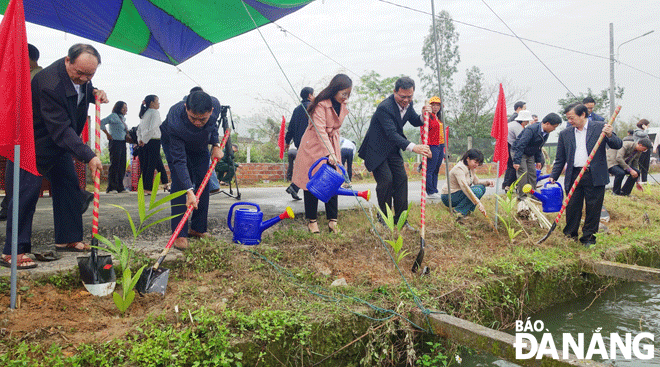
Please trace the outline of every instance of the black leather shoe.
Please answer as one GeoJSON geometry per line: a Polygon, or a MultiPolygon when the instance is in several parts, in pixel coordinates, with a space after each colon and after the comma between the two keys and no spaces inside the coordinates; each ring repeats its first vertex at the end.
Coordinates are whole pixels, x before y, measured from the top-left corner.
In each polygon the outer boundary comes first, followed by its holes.
{"type": "Polygon", "coordinates": [[[3,208],[0,209],[0,221],[7,221],[8,209],[3,207],[3,208]]]}
{"type": "Polygon", "coordinates": [[[82,197],[83,195],[82,214],[83,214],[88,210],[90,203],[92,203],[94,198],[94,194],[91,193],[84,190],[81,193],[82,197]]]}
{"type": "Polygon", "coordinates": [[[287,186],[286,192],[290,194],[294,200],[302,200],[298,195],[294,189],[290,186],[288,188],[287,186]]]}

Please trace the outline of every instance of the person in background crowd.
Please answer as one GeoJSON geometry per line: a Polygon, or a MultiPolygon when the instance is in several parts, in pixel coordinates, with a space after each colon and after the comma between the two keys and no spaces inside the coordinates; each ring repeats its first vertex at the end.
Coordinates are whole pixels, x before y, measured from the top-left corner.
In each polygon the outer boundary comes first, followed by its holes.
{"type": "Polygon", "coordinates": [[[622,141],[613,133],[612,125],[599,121],[594,121],[588,118],[588,108],[582,104],[575,103],[566,107],[565,112],[567,119],[572,126],[566,128],[559,133],[557,151],[551,175],[549,181],[553,183],[557,180],[566,166],[564,184],[564,190],[568,193],[583,167],[587,164],[588,157],[595,146],[601,133],[605,132],[605,138],[599,146],[573,193],[565,209],[566,226],[562,232],[571,239],[578,240],[578,232],[582,216],[583,204],[587,207],[584,224],[582,229],[583,233],[579,240],[585,247],[590,248],[596,244],[596,238],[594,234],[598,232],[601,213],[606,185],[609,181],[609,176],[606,155],[606,146],[612,149],[618,149],[622,147],[622,141]]]}
{"type": "MultiPolygon", "coordinates": [[[[428,139],[427,143],[433,156],[427,161],[426,182],[426,188],[427,198],[433,200],[440,200],[441,196],[437,187],[439,170],[444,158],[444,129],[442,121],[440,121],[441,113],[441,101],[439,97],[435,96],[428,101],[431,106],[432,113],[429,114],[428,139]]],[[[424,135],[424,126],[420,127],[420,136],[423,143],[424,135]]]]}
{"type": "MultiPolygon", "coordinates": [[[[101,61],[100,53],[92,46],[85,44],[75,44],[69,50],[67,56],[58,60],[35,75],[31,84],[36,162],[39,173],[43,175],[51,182],[55,245],[57,251],[81,252],[90,250],[90,246],[82,242],[83,234],[82,213],[83,199],[72,157],[87,163],[91,172],[103,169],[102,163],[91,148],[82,142],[80,136],[85,124],[89,104],[95,104],[95,95],[101,103],[109,103],[104,91],[93,88],[91,81],[101,61]]],[[[0,260],[0,265],[9,267],[14,260],[19,269],[29,269],[37,266],[27,255],[31,250],[32,223],[43,177],[36,176],[24,170],[20,170],[20,186],[19,193],[21,198],[17,209],[12,198],[9,204],[4,251],[0,260]],[[12,229],[14,225],[18,226],[18,257],[12,260],[11,253],[12,229]],[[18,223],[13,223],[12,211],[18,209],[18,223]]],[[[7,170],[7,190],[11,192],[13,180],[13,163],[9,160],[7,170]]]]}
{"type": "Polygon", "coordinates": [[[352,181],[352,166],[356,145],[353,141],[345,138],[341,138],[340,142],[341,154],[341,158],[342,164],[347,171],[349,177],[349,181],[352,181]]]}
{"type": "Polygon", "coordinates": [[[526,102],[522,101],[517,101],[514,105],[514,113],[509,117],[508,122],[516,121],[515,120],[516,118],[520,112],[520,111],[525,110],[527,109],[526,104],[526,102]]]}
{"type": "MultiPolygon", "coordinates": [[[[297,187],[304,188],[304,194],[305,216],[308,221],[308,230],[312,233],[320,233],[317,221],[318,199],[306,189],[306,185],[309,180],[308,173],[311,166],[320,158],[327,157],[329,165],[336,166],[339,162],[340,156],[340,136],[339,131],[344,119],[348,113],[347,105],[352,89],[352,81],[346,74],[338,74],[333,77],[328,86],[319,93],[310,104],[307,111],[312,120],[308,125],[301,139],[296,159],[294,164],[293,181],[297,187]]],[[[339,231],[337,223],[338,217],[338,198],[335,194],[325,205],[329,231],[334,234],[339,231]]]]}
{"type": "Polygon", "coordinates": [[[106,193],[114,191],[121,193],[124,191],[123,180],[126,169],[126,140],[131,138],[127,134],[128,130],[125,117],[128,110],[126,102],[118,101],[113,108],[112,113],[101,121],[101,129],[106,135],[108,139],[109,151],[110,159],[111,163],[108,174],[108,185],[106,193]],[[108,129],[105,128],[109,125],[108,129]]]}
{"type": "Polygon", "coordinates": [[[529,184],[532,188],[536,189],[536,171],[541,169],[545,160],[542,151],[542,147],[546,143],[550,133],[556,129],[562,122],[561,117],[555,113],[550,113],[544,117],[541,123],[533,123],[523,129],[513,146],[513,166],[517,171],[517,177],[519,181],[517,188],[519,198],[526,197],[522,189],[525,184],[529,184]]]}
{"type": "MultiPolygon", "coordinates": [[[[410,77],[401,77],[395,83],[393,94],[380,103],[371,119],[369,127],[359,150],[358,155],[364,160],[366,169],[373,173],[377,184],[376,191],[379,207],[383,214],[387,212],[386,205],[394,209],[394,221],[397,222],[401,214],[408,209],[408,179],[403,160],[401,150],[409,151],[432,158],[432,154],[428,145],[414,144],[407,139],[403,132],[403,127],[407,121],[412,125],[418,127],[423,125],[422,117],[414,111],[412,100],[415,89],[415,82],[410,77]]],[[[431,113],[431,106],[424,106],[421,113],[431,113]]],[[[416,230],[406,221],[404,227],[408,230],[416,230]]],[[[379,217],[380,225],[385,225],[383,218],[379,217]]]]}
{"type": "MultiPolygon", "coordinates": [[[[288,126],[285,138],[286,147],[284,148],[289,151],[288,160],[289,158],[289,169],[292,176],[294,162],[296,158],[296,154],[292,154],[289,148],[292,141],[296,147],[300,147],[302,137],[308,127],[308,115],[306,111],[314,99],[314,90],[310,87],[305,87],[300,91],[301,103],[294,110],[288,126]]],[[[299,188],[293,181],[285,191],[290,194],[294,200],[300,200],[302,199],[298,196],[299,188]]]]}
{"type": "Polygon", "coordinates": [[[462,156],[461,161],[456,164],[449,172],[449,179],[452,190],[449,192],[446,184],[443,185],[441,199],[445,206],[449,206],[449,194],[451,194],[452,208],[462,216],[459,219],[468,215],[477,207],[482,213],[486,214],[485,208],[479,199],[485,194],[486,186],[494,187],[494,182],[491,180],[480,180],[475,173],[476,168],[483,164],[484,156],[478,149],[470,149],[462,156]]]}
{"type": "Polygon", "coordinates": [[[523,110],[516,116],[515,120],[508,123],[508,132],[507,141],[509,152],[509,156],[507,164],[507,167],[502,184],[503,191],[508,191],[510,186],[516,181],[517,173],[513,165],[513,155],[514,157],[513,147],[518,137],[523,130],[533,119],[531,112],[527,110],[523,110]]]}
{"type": "Polygon", "coordinates": [[[218,176],[219,180],[222,185],[230,185],[231,181],[234,177],[237,169],[241,166],[234,161],[235,153],[238,152],[238,145],[233,144],[230,146],[226,146],[224,150],[224,156],[221,161],[219,161],[215,168],[215,170],[218,176]]]}
{"type": "Polygon", "coordinates": [[[628,135],[626,137],[622,138],[622,141],[634,141],[634,136],[633,138],[634,132],[635,131],[631,129],[626,131],[628,135]]]}
{"type": "Polygon", "coordinates": [[[595,107],[595,100],[590,96],[588,96],[583,99],[582,103],[588,110],[588,118],[592,119],[594,121],[605,121],[605,118],[593,112],[593,111],[595,107]]]}
{"type": "Polygon", "coordinates": [[[198,201],[194,188],[200,187],[203,180],[209,168],[210,159],[222,159],[224,154],[222,150],[219,138],[217,121],[220,111],[215,110],[211,96],[202,91],[196,91],[188,95],[185,101],[181,101],[170,108],[165,121],[161,126],[163,148],[170,170],[172,178],[171,192],[177,192],[183,190],[187,190],[185,197],[181,196],[172,200],[171,214],[175,216],[171,221],[171,227],[173,234],[181,219],[182,215],[191,204],[194,208],[190,220],[190,231],[186,222],[173,245],[177,249],[184,250],[189,247],[187,237],[209,238],[207,231],[209,196],[209,187],[205,186],[198,201]],[[212,145],[212,152],[208,150],[208,145],[212,145]]]}
{"type": "Polygon", "coordinates": [[[642,138],[637,141],[628,140],[623,142],[623,146],[619,149],[608,149],[606,153],[607,155],[608,172],[615,176],[612,190],[614,195],[619,195],[626,196],[630,194],[634,185],[639,179],[639,175],[640,171],[638,167],[641,156],[646,152],[652,150],[653,146],[649,138],[642,138]],[[622,188],[623,178],[629,176],[625,183],[622,188]]]}
{"type": "Polygon", "coordinates": [[[160,160],[162,164],[160,153],[161,141],[161,133],[160,126],[162,122],[160,114],[158,110],[160,106],[159,100],[156,95],[147,95],[142,103],[139,114],[141,120],[137,130],[138,144],[140,147],[140,164],[143,183],[143,188],[146,195],[151,194],[153,183],[154,172],[160,160]]]}
{"type": "MultiPolygon", "coordinates": [[[[640,183],[645,184],[647,180],[649,166],[652,149],[648,149],[642,153],[639,159],[639,165],[641,173],[641,178],[640,183]]],[[[648,128],[651,123],[646,119],[641,119],[636,123],[637,128],[633,131],[633,140],[637,142],[641,139],[645,138],[649,138],[648,132],[648,128]]]]}

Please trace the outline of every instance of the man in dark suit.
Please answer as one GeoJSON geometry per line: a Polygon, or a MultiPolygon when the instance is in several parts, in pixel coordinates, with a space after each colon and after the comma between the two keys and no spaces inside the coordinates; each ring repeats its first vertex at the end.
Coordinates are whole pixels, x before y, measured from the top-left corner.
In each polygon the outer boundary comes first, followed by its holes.
{"type": "MultiPolygon", "coordinates": [[[[302,99],[301,104],[296,107],[293,112],[287,130],[285,138],[285,150],[289,151],[289,145],[293,139],[296,148],[300,147],[301,140],[308,125],[308,115],[306,111],[314,97],[314,90],[310,87],[305,87],[300,91],[300,96],[302,99]]],[[[299,188],[292,182],[289,187],[287,187],[286,192],[290,194],[294,200],[303,200],[298,196],[299,188]]],[[[293,164],[295,160],[295,155],[289,155],[289,165],[287,175],[290,180],[293,170],[293,164]]]]}
{"type": "Polygon", "coordinates": [[[170,170],[172,181],[171,192],[177,192],[181,190],[187,190],[186,197],[178,197],[172,200],[171,214],[176,216],[171,221],[172,233],[176,229],[186,208],[192,205],[196,210],[192,211],[190,231],[186,222],[173,245],[178,250],[185,250],[189,245],[186,237],[191,236],[200,238],[208,237],[207,228],[209,197],[209,189],[207,185],[197,201],[194,189],[200,187],[208,170],[210,158],[222,159],[223,155],[220,145],[217,122],[220,112],[214,108],[212,97],[202,91],[197,91],[188,95],[185,101],[179,102],[170,108],[166,119],[161,126],[161,141],[170,170]],[[211,154],[208,149],[209,144],[213,146],[211,154]]]}
{"type": "Polygon", "coordinates": [[[588,108],[582,104],[575,103],[566,107],[565,112],[567,118],[572,127],[568,127],[559,134],[557,152],[550,179],[551,183],[558,179],[566,164],[564,188],[568,193],[583,166],[587,164],[588,157],[599,138],[601,132],[605,132],[604,144],[600,145],[588,167],[579,182],[566,208],[566,226],[563,233],[574,240],[578,239],[578,232],[582,214],[583,202],[586,206],[586,213],[582,236],[579,240],[588,249],[597,243],[594,234],[598,232],[600,216],[604,198],[605,187],[609,182],[609,176],[606,155],[606,145],[613,149],[618,149],[622,147],[622,141],[613,132],[612,125],[602,122],[590,120],[588,108]]]}
{"type": "MultiPolygon", "coordinates": [[[[364,160],[367,170],[372,171],[377,184],[376,191],[379,207],[386,214],[386,205],[393,207],[395,224],[399,217],[408,207],[408,197],[407,176],[404,166],[401,150],[407,150],[431,158],[431,151],[428,145],[417,145],[408,141],[403,132],[403,127],[407,121],[414,126],[423,126],[423,118],[414,111],[412,101],[415,87],[413,79],[406,77],[401,77],[395,83],[394,93],[380,103],[372,118],[367,132],[359,150],[358,155],[364,160]]],[[[431,106],[424,106],[421,111],[431,113],[431,106]]],[[[413,229],[407,222],[406,228],[413,229]]]]}
{"type": "MultiPolygon", "coordinates": [[[[36,161],[39,172],[50,181],[54,215],[54,234],[57,251],[83,252],[91,248],[82,242],[83,234],[82,213],[83,199],[72,157],[87,163],[92,172],[102,169],[102,163],[91,148],[82,142],[80,135],[85,124],[89,104],[95,103],[95,94],[103,104],[108,102],[105,92],[93,88],[91,81],[101,61],[98,51],[88,44],[76,44],[69,49],[67,56],[55,62],[34,76],[31,83],[36,161]]],[[[22,254],[31,252],[31,236],[32,222],[41,185],[41,178],[21,170],[21,178],[18,230],[19,262],[22,254]]],[[[10,254],[10,242],[13,223],[11,213],[8,217],[7,232],[4,254],[10,254]]],[[[9,206],[9,212],[13,211],[14,203],[13,199],[9,206]]],[[[13,172],[13,168],[6,171],[10,177],[13,172]]]]}

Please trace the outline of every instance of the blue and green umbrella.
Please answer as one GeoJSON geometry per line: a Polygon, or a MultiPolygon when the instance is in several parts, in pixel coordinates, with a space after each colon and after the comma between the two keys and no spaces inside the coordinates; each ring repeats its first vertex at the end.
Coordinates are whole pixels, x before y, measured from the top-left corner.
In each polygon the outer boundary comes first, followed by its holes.
{"type": "MultiPolygon", "coordinates": [[[[247,32],[261,26],[277,20],[302,8],[314,0],[100,0],[24,0],[25,15],[26,21],[62,31],[173,65],[179,64],[214,44],[247,32]]],[[[10,0],[0,0],[0,8],[3,14],[10,0]]]]}

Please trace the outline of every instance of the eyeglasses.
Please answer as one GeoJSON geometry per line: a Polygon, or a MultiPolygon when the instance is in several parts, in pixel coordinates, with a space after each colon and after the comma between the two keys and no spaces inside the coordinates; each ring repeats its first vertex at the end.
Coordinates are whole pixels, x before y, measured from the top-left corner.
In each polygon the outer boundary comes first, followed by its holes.
{"type": "Polygon", "coordinates": [[[348,98],[350,97],[350,93],[343,92],[343,93],[338,94],[343,98],[349,99],[348,98]]]}
{"type": "Polygon", "coordinates": [[[395,93],[398,97],[399,98],[403,100],[411,100],[413,99],[413,95],[405,96],[398,94],[400,93],[395,93]]]}

